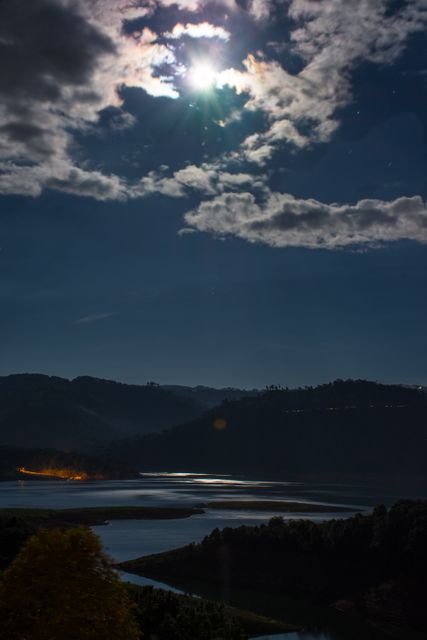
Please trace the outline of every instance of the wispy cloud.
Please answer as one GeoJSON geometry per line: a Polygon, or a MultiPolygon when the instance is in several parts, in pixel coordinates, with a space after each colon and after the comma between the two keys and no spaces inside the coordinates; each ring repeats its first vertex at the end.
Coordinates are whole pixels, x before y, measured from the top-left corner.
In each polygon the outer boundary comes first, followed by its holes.
{"type": "Polygon", "coordinates": [[[257,134],[257,143],[252,142],[248,152],[248,141],[244,144],[240,154],[243,161],[249,159],[263,164],[268,156],[266,144],[272,153],[276,145],[286,142],[300,148],[328,141],[339,126],[337,111],[352,101],[351,72],[356,66],[364,62],[390,65],[403,51],[412,34],[425,31],[427,24],[427,6],[424,0],[410,0],[398,10],[390,12],[390,0],[362,0],[352,3],[342,0],[323,0],[317,3],[310,0],[292,0],[289,4],[289,15],[295,22],[296,26],[290,34],[290,51],[299,55],[305,64],[299,73],[291,74],[276,61],[250,55],[243,61],[244,71],[232,68],[225,70],[219,76],[217,84],[234,88],[237,93],[245,93],[249,96],[245,108],[252,111],[262,111],[266,113],[271,123],[266,130],[257,134]],[[263,152],[256,152],[262,146],[263,152]]]}
{"type": "Polygon", "coordinates": [[[222,169],[221,164],[211,163],[206,163],[200,166],[194,165],[188,165],[184,168],[171,173],[166,165],[157,172],[151,172],[132,188],[132,197],[144,197],[154,193],[159,193],[176,198],[186,197],[189,192],[198,192],[206,196],[215,196],[227,190],[234,190],[239,189],[244,185],[251,184],[254,189],[263,184],[265,177],[242,172],[233,173],[222,169]]]}
{"type": "Polygon", "coordinates": [[[104,320],[113,316],[116,315],[116,312],[105,312],[103,313],[99,313],[81,317],[77,321],[76,319],[76,324],[89,324],[104,320]]]}

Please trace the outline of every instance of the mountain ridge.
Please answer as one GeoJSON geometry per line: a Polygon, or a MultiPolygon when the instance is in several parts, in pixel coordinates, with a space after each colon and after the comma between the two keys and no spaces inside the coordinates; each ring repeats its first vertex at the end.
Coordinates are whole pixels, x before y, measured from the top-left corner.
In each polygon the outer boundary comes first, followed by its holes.
{"type": "Polygon", "coordinates": [[[115,454],[147,471],[165,468],[175,471],[191,470],[216,473],[280,475],[294,478],[309,477],[323,477],[360,478],[369,476],[408,477],[427,477],[425,461],[427,454],[427,395],[424,391],[397,385],[382,385],[367,381],[348,381],[338,380],[329,384],[292,390],[272,388],[257,396],[227,402],[186,423],[173,427],[162,432],[131,440],[113,443],[115,454]]]}
{"type": "Polygon", "coordinates": [[[65,450],[78,450],[91,451],[103,443],[116,439],[154,432],[201,415],[204,410],[220,403],[230,392],[234,397],[247,392],[236,390],[163,386],[151,382],[144,385],[134,385],[82,375],[72,379],[40,374],[23,373],[0,377],[0,444],[19,445],[34,447],[52,447],[65,450]]]}

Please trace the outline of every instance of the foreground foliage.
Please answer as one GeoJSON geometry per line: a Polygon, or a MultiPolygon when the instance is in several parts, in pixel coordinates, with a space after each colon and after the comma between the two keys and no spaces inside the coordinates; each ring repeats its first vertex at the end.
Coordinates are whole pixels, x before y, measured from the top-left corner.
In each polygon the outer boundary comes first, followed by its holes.
{"type": "Polygon", "coordinates": [[[236,619],[230,615],[223,604],[173,593],[165,590],[155,589],[149,586],[145,587],[136,587],[129,585],[129,592],[137,607],[137,617],[144,638],[160,640],[245,640],[247,636],[236,619]]]}
{"type": "Polygon", "coordinates": [[[36,529],[32,522],[27,519],[13,515],[0,515],[0,571],[6,568],[15,557],[28,538],[35,533],[36,529]]]}
{"type": "MultiPolygon", "coordinates": [[[[280,632],[287,629],[286,625],[245,612],[233,610],[223,604],[152,588],[122,583],[112,569],[110,561],[102,552],[99,539],[90,531],[82,528],[56,529],[38,529],[35,535],[32,526],[40,517],[39,510],[27,510],[27,519],[11,517],[0,519],[0,544],[3,566],[9,564],[0,583],[0,640],[135,640],[139,638],[152,640],[247,640],[247,631],[280,632]]],[[[46,523],[49,523],[49,513],[46,509],[46,523]]]]}
{"type": "Polygon", "coordinates": [[[112,568],[109,560],[102,551],[99,538],[87,529],[76,528],[63,531],[58,529],[40,530],[26,542],[14,560],[4,573],[0,588],[0,639],[9,640],[138,640],[141,636],[134,614],[132,605],[125,588],[112,568]]]}

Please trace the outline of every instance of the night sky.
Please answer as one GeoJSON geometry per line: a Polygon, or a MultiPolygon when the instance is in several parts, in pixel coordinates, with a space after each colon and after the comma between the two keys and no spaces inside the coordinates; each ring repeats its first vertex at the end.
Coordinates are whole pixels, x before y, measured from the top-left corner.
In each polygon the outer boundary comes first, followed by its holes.
{"type": "Polygon", "coordinates": [[[91,375],[125,381],[253,387],[271,384],[302,385],[349,377],[427,385],[427,0],[349,0],[176,0],[0,0],[0,374],[37,372],[68,377],[91,375]]]}

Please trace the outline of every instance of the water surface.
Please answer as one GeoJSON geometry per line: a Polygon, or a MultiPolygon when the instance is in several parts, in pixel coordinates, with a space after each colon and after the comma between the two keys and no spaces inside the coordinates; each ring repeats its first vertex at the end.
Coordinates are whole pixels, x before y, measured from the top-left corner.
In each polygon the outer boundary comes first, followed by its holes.
{"type": "MultiPolygon", "coordinates": [[[[140,479],[124,481],[82,482],[24,480],[0,483],[0,507],[57,508],[124,506],[143,506],[178,507],[198,506],[207,502],[230,499],[243,500],[285,500],[325,504],[348,507],[348,512],[337,514],[282,514],[286,518],[307,518],[317,521],[350,515],[356,512],[366,512],[379,503],[390,505],[402,496],[393,491],[386,491],[377,487],[342,484],[316,484],[225,476],[201,474],[160,474],[143,474],[140,479]]],[[[206,509],[205,513],[185,519],[171,520],[142,520],[114,521],[106,525],[93,528],[100,537],[108,553],[118,562],[149,554],[162,552],[201,540],[215,528],[260,524],[279,514],[275,512],[246,512],[239,510],[214,510],[206,509]]],[[[317,633],[308,632],[271,636],[271,640],[346,640],[355,636],[346,632],[328,632],[324,630],[317,633]]],[[[143,577],[126,574],[122,577],[138,584],[148,584],[165,588],[171,587],[143,577]]],[[[258,640],[268,640],[264,637],[258,640]]]]}

